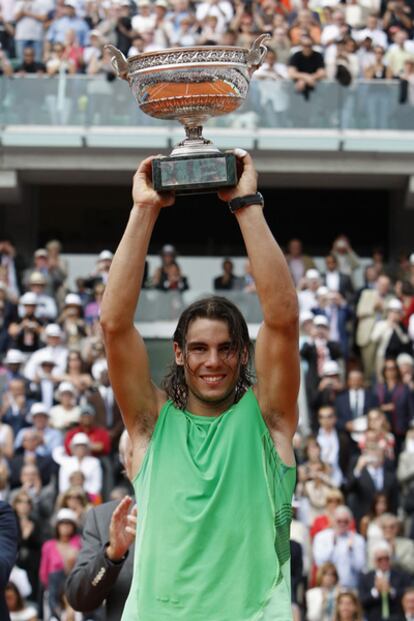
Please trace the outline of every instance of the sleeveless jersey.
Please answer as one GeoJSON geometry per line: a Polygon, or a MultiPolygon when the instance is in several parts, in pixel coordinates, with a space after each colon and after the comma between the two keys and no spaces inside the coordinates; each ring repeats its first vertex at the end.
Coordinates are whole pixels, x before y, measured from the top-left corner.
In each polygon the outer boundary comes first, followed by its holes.
{"type": "Polygon", "coordinates": [[[141,467],[133,482],[138,510],[138,518],[133,579],[121,621],[291,621],[290,570],[290,537],[291,503],[296,477],[296,468],[287,466],[281,461],[262,416],[253,390],[249,389],[238,403],[216,417],[199,416],[177,409],[170,400],[162,408],[141,467]]]}

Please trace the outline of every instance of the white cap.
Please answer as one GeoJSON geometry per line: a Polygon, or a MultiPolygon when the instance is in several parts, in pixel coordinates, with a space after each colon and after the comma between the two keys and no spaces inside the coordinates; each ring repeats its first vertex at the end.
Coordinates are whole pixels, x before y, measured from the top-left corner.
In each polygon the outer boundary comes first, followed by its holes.
{"type": "Polygon", "coordinates": [[[62,337],[62,332],[60,326],[57,324],[51,323],[46,326],[44,331],[46,336],[55,337],[62,337]]]}
{"type": "Polygon", "coordinates": [[[329,292],[329,288],[325,286],[320,286],[316,291],[316,295],[319,296],[324,296],[328,294],[329,292]]]}
{"type": "Polygon", "coordinates": [[[67,381],[64,381],[59,384],[57,391],[57,394],[60,395],[64,392],[69,392],[73,394],[74,395],[76,395],[76,391],[72,383],[71,383],[67,381]]]}
{"type": "Polygon", "coordinates": [[[306,322],[309,321],[313,321],[314,317],[314,315],[311,311],[305,310],[301,312],[299,317],[299,321],[301,325],[306,322]]]}
{"type": "Polygon", "coordinates": [[[26,361],[24,360],[26,359],[24,355],[20,350],[16,349],[9,349],[6,354],[5,358],[3,360],[4,364],[21,364],[26,361]]]}
{"type": "Polygon", "coordinates": [[[403,306],[401,302],[398,298],[393,298],[388,301],[386,306],[387,310],[400,311],[402,311],[403,307],[403,306]]]}
{"type": "Polygon", "coordinates": [[[74,435],[70,442],[70,446],[81,445],[85,445],[90,446],[90,442],[89,438],[87,434],[83,432],[79,432],[75,434],[74,435]]]}
{"type": "Polygon", "coordinates": [[[99,38],[102,38],[103,35],[102,34],[99,30],[95,29],[92,29],[89,33],[89,37],[95,36],[99,38]]]}
{"type": "Polygon", "coordinates": [[[320,326],[329,327],[329,323],[328,319],[325,315],[319,314],[314,317],[313,322],[315,326],[320,326]]]}
{"type": "Polygon", "coordinates": [[[340,371],[340,370],[339,366],[337,362],[332,360],[328,360],[323,364],[322,373],[324,376],[339,375],[340,371]]]}
{"type": "Polygon", "coordinates": [[[49,416],[49,409],[44,403],[38,402],[32,405],[30,409],[30,417],[32,417],[39,414],[43,414],[49,416]]]}
{"type": "Polygon", "coordinates": [[[402,353],[398,355],[396,359],[397,365],[406,364],[408,364],[414,366],[414,359],[410,354],[406,353],[402,353]]]}
{"type": "Polygon", "coordinates": [[[113,258],[113,254],[111,251],[107,250],[102,250],[98,256],[98,261],[105,260],[112,260],[113,258]]]}
{"type": "Polygon", "coordinates": [[[78,523],[78,519],[76,513],[72,510],[68,508],[61,508],[57,513],[55,521],[56,524],[63,521],[69,521],[75,524],[76,526],[78,523]]]}
{"type": "Polygon", "coordinates": [[[98,359],[92,366],[91,371],[93,378],[97,381],[99,381],[101,376],[102,372],[107,370],[108,369],[108,365],[106,359],[98,359]]]}
{"type": "Polygon", "coordinates": [[[42,273],[38,271],[33,271],[29,277],[29,284],[46,284],[46,280],[45,276],[42,273]]]}
{"type": "Polygon", "coordinates": [[[46,249],[44,248],[38,248],[34,253],[34,257],[48,257],[48,253],[46,249]]]}
{"type": "Polygon", "coordinates": [[[174,246],[170,244],[165,244],[161,249],[161,254],[176,254],[176,250],[174,246]]]}
{"type": "Polygon", "coordinates": [[[81,299],[79,295],[75,293],[68,293],[65,298],[64,303],[67,307],[69,305],[82,306],[82,304],[81,299]]]}
{"type": "Polygon", "coordinates": [[[414,265],[414,253],[412,253],[411,255],[410,253],[409,260],[410,264],[413,265],[414,265]]]}
{"type": "Polygon", "coordinates": [[[305,277],[307,279],[318,279],[320,278],[320,274],[319,271],[313,268],[306,270],[305,277]]]}
{"type": "Polygon", "coordinates": [[[21,296],[19,300],[20,304],[25,305],[37,305],[37,294],[32,292],[26,292],[21,296]]]}

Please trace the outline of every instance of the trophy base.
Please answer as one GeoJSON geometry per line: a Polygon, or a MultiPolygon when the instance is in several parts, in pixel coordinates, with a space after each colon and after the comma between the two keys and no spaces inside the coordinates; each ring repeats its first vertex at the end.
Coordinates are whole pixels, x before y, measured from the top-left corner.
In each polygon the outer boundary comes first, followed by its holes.
{"type": "Polygon", "coordinates": [[[215,191],[220,188],[237,185],[237,179],[236,156],[232,153],[225,153],[220,152],[216,153],[197,154],[182,156],[171,156],[152,160],[152,176],[153,186],[156,191],[174,191],[177,195],[184,194],[202,194],[215,191]]]}

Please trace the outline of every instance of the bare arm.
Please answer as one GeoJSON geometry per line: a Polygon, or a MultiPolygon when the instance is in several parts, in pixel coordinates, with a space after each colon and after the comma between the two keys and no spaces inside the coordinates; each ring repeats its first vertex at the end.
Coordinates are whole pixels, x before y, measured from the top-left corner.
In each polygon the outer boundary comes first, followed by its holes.
{"type": "Polygon", "coordinates": [[[153,190],[150,178],[151,172],[151,158],[147,158],[140,165],[134,178],[133,197],[134,205],[131,211],[128,223],[111,265],[109,276],[102,303],[100,320],[104,336],[111,382],[126,427],[132,438],[138,435],[150,435],[156,421],[161,403],[165,400],[163,393],[154,386],[151,380],[147,352],[142,338],[134,326],[134,315],[140,292],[148,246],[153,229],[161,208],[170,205],[175,201],[172,193],[159,194],[153,190]]]}
{"type": "MultiPolygon", "coordinates": [[[[284,255],[266,222],[260,205],[253,205],[236,211],[235,216],[239,224],[251,264],[264,319],[256,341],[255,362],[257,377],[257,384],[255,388],[261,410],[270,429],[275,432],[280,431],[288,438],[292,438],[297,426],[297,399],[299,384],[298,309],[297,294],[284,255]]],[[[250,154],[242,155],[243,173],[236,188],[220,192],[219,197],[229,201],[232,197],[255,193],[257,186],[257,177],[250,154]]]]}

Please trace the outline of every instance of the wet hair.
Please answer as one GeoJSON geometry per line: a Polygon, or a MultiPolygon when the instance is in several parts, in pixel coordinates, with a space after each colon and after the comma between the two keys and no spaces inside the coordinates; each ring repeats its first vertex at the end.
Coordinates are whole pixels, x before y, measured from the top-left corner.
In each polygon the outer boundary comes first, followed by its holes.
{"type": "MultiPolygon", "coordinates": [[[[201,318],[223,321],[227,324],[230,334],[231,348],[239,356],[239,375],[235,389],[235,403],[239,400],[252,384],[253,380],[249,367],[251,356],[251,344],[246,322],[242,314],[236,306],[225,297],[213,296],[198,300],[186,308],[180,316],[173,338],[182,351],[186,360],[186,338],[190,324],[195,320],[201,318]],[[247,360],[245,364],[241,362],[243,351],[247,351],[247,360]]],[[[162,383],[162,387],[178,409],[185,409],[188,396],[188,387],[185,379],[184,366],[177,365],[174,359],[169,370],[162,383]]]]}

